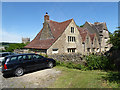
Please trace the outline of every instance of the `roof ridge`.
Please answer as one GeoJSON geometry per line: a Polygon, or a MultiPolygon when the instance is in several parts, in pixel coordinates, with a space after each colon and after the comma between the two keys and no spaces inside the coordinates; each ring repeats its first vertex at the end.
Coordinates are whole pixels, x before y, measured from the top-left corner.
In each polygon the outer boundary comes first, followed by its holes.
{"type": "Polygon", "coordinates": [[[68,21],[72,20],[74,19],[70,19],[62,22],[59,22],[51,20],[49,20],[47,21],[55,22],[60,24],[68,21]]]}

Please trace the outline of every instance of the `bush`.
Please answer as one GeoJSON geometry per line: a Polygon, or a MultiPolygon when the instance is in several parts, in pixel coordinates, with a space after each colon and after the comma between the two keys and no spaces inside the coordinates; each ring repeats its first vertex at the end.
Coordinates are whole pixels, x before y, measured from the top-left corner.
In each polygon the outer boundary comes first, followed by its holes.
{"type": "Polygon", "coordinates": [[[87,70],[87,67],[84,66],[80,64],[75,64],[71,62],[63,62],[56,60],[56,65],[59,66],[63,66],[69,68],[82,70],[87,70]]]}
{"type": "Polygon", "coordinates": [[[93,70],[98,69],[105,70],[110,69],[111,65],[110,66],[110,62],[107,57],[102,55],[103,56],[95,55],[88,55],[90,56],[86,56],[86,58],[88,69],[93,70]]]}
{"type": "Polygon", "coordinates": [[[115,65],[105,56],[101,55],[102,56],[98,55],[94,55],[92,54],[88,56],[85,56],[86,62],[87,62],[87,66],[86,66],[79,64],[75,64],[72,62],[63,62],[56,60],[56,65],[59,66],[64,66],[68,68],[76,69],[83,70],[94,70],[98,69],[103,70],[114,70],[115,65]]]}

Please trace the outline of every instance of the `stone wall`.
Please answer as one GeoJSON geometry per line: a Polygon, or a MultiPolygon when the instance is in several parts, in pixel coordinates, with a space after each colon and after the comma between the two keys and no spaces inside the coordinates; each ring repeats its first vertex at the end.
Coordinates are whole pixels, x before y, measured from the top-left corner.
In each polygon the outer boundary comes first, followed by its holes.
{"type": "Polygon", "coordinates": [[[75,48],[75,53],[82,53],[83,52],[83,48],[81,48],[82,46],[82,39],[77,28],[75,23],[73,19],[69,25],[68,25],[66,29],[62,34],[55,42],[47,51],[48,56],[49,55],[52,55],[53,53],[53,49],[58,49],[58,54],[61,54],[66,53],[67,54],[71,52],[68,52],[68,48],[75,48]],[[68,36],[72,36],[76,38],[74,39],[77,41],[73,42],[68,42],[68,36]],[[74,33],[71,33],[71,27],[74,27],[74,33]]]}
{"type": "Polygon", "coordinates": [[[77,54],[73,53],[75,54],[69,54],[57,55],[58,54],[54,55],[48,55],[49,58],[52,58],[56,60],[60,61],[64,62],[62,61],[67,62],[71,62],[77,64],[79,64],[86,65],[86,61],[84,60],[84,56],[82,54],[78,53],[77,54]]]}

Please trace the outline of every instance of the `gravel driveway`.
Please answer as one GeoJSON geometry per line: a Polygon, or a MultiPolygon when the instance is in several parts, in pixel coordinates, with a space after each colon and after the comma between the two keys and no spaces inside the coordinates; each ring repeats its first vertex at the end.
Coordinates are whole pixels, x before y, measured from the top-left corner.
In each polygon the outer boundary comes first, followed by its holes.
{"type": "Polygon", "coordinates": [[[59,71],[54,68],[50,69],[45,69],[37,71],[27,73],[22,76],[18,77],[11,77],[5,78],[3,77],[1,71],[0,74],[0,88],[43,88],[48,87],[54,82],[57,77],[61,72],[62,71],[59,71]]]}

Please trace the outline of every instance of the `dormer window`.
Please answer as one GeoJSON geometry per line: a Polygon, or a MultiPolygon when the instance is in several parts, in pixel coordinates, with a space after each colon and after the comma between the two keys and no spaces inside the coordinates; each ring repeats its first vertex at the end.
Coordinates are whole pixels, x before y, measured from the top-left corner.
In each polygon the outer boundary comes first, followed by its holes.
{"type": "Polygon", "coordinates": [[[71,33],[74,33],[74,27],[71,27],[71,33]]]}

